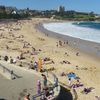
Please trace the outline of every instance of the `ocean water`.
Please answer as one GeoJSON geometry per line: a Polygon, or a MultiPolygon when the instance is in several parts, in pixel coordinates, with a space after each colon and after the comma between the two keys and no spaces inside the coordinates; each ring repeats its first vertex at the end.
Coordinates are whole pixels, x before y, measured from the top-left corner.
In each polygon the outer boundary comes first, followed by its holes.
{"type": "Polygon", "coordinates": [[[66,35],[77,38],[84,40],[90,41],[98,43],[100,43],[100,23],[98,22],[64,22],[66,23],[62,22],[64,23],[47,23],[43,24],[44,28],[50,31],[51,31],[61,34],[66,35]]]}

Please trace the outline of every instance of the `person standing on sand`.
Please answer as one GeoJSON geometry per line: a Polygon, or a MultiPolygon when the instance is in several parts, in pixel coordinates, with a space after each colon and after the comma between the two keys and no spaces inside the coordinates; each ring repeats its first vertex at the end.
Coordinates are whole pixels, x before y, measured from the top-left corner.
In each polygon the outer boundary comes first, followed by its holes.
{"type": "Polygon", "coordinates": [[[66,43],[68,46],[68,39],[66,43]]]}
{"type": "Polygon", "coordinates": [[[62,41],[59,40],[59,45],[62,46],[62,41]]]}
{"type": "Polygon", "coordinates": [[[57,92],[58,90],[58,78],[56,76],[54,83],[54,87],[55,85],[57,92]]]}
{"type": "Polygon", "coordinates": [[[11,79],[14,79],[13,74],[14,74],[12,69],[10,73],[11,73],[11,79]]]}
{"type": "Polygon", "coordinates": [[[66,42],[64,40],[63,45],[64,47],[66,43],[66,42]]]}
{"type": "Polygon", "coordinates": [[[57,48],[58,46],[58,42],[55,43],[57,43],[56,46],[57,48]]]}
{"type": "Polygon", "coordinates": [[[10,60],[9,59],[8,56],[5,56],[4,59],[6,61],[10,60]]]}
{"type": "Polygon", "coordinates": [[[69,86],[71,86],[72,85],[71,78],[69,78],[68,81],[69,86]]]}
{"type": "Polygon", "coordinates": [[[37,66],[38,68],[38,64],[35,60],[33,67],[34,65],[34,68],[37,72],[38,70],[37,66]]]}
{"type": "Polygon", "coordinates": [[[41,84],[40,80],[38,80],[37,85],[37,93],[40,94],[41,92],[41,84]]]}
{"type": "Polygon", "coordinates": [[[54,81],[55,83],[56,77],[56,76],[53,72],[52,76],[53,74],[54,81]]]}
{"type": "Polygon", "coordinates": [[[43,81],[44,88],[47,87],[47,77],[43,74],[42,73],[43,81]]]}

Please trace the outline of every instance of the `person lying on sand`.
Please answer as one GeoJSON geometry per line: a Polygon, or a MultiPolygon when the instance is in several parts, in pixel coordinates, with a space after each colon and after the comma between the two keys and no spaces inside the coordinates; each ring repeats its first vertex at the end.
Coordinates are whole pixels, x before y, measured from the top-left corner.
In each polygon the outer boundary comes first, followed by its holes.
{"type": "Polygon", "coordinates": [[[69,61],[65,60],[64,59],[63,61],[59,63],[63,64],[71,64],[69,61]]]}
{"type": "Polygon", "coordinates": [[[67,52],[66,52],[63,54],[69,56],[67,52]]]}
{"type": "Polygon", "coordinates": [[[72,87],[75,88],[82,87],[83,85],[78,79],[76,83],[77,84],[73,84],[72,87]]]}
{"type": "Polygon", "coordinates": [[[66,76],[65,72],[62,72],[60,76],[66,76]]]}
{"type": "Polygon", "coordinates": [[[93,91],[94,88],[92,87],[88,88],[84,88],[82,92],[83,93],[87,94],[93,91]]]}
{"type": "Polygon", "coordinates": [[[46,57],[42,60],[46,61],[50,61],[51,60],[50,57],[46,57]]]}
{"type": "Polygon", "coordinates": [[[25,59],[25,57],[23,57],[23,53],[21,53],[19,57],[20,60],[25,59]]]}
{"type": "Polygon", "coordinates": [[[95,96],[96,100],[100,100],[100,96],[95,96]]]}

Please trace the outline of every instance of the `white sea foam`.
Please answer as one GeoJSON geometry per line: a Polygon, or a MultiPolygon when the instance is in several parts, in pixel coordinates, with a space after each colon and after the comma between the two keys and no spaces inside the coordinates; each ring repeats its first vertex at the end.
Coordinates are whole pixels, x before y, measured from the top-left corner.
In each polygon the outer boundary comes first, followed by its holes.
{"type": "Polygon", "coordinates": [[[44,28],[48,29],[47,30],[55,32],[60,34],[67,35],[72,37],[79,38],[85,40],[91,41],[95,42],[100,43],[100,30],[90,28],[86,27],[80,27],[72,24],[72,22],[67,22],[65,23],[47,23],[43,24],[44,28]]]}

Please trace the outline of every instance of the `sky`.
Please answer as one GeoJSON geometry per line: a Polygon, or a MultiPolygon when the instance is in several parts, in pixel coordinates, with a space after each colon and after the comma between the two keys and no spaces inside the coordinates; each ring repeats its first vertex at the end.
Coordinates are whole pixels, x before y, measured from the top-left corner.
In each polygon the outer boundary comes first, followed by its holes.
{"type": "Polygon", "coordinates": [[[23,8],[27,8],[27,7],[31,9],[40,10],[47,10],[52,9],[57,10],[57,9],[60,5],[65,6],[65,9],[68,10],[72,10],[86,12],[90,12],[92,11],[96,13],[100,14],[100,0],[0,0],[0,5],[10,6],[14,6],[20,9],[23,8]]]}

